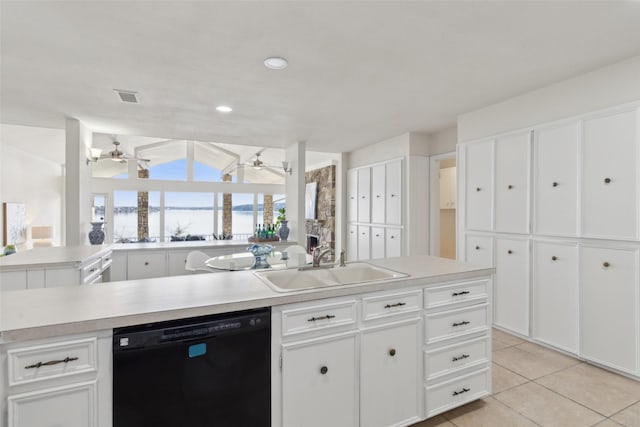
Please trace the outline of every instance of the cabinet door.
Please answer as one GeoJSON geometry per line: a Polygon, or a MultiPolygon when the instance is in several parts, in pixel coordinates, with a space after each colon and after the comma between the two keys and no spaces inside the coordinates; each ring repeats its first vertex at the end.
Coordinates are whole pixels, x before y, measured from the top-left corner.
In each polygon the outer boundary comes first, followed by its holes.
{"type": "Polygon", "coordinates": [[[128,257],[127,276],[129,280],[143,279],[147,278],[162,277],[167,275],[166,268],[166,255],[164,251],[152,251],[154,252],[138,253],[130,253],[128,257]]]}
{"type": "Polygon", "coordinates": [[[386,198],[385,193],[386,189],[385,172],[385,164],[377,165],[371,168],[371,222],[381,224],[385,222],[385,202],[386,198]]]}
{"type": "Polygon", "coordinates": [[[493,242],[491,237],[485,236],[466,235],[466,245],[465,249],[466,253],[466,262],[480,266],[493,267],[493,242]]]}
{"type": "Polygon", "coordinates": [[[386,224],[395,225],[402,225],[402,172],[402,160],[396,160],[386,164],[386,224]]]}
{"type": "Polygon", "coordinates": [[[358,205],[358,175],[356,170],[349,170],[347,176],[347,217],[349,222],[356,222],[358,217],[357,211],[358,205]]]}
{"type": "Polygon", "coordinates": [[[536,233],[541,234],[567,236],[575,236],[577,231],[577,162],[578,126],[576,122],[564,126],[540,130],[535,133],[534,153],[535,161],[534,224],[536,233]]]}
{"type": "Polygon", "coordinates": [[[638,356],[637,351],[638,330],[639,326],[637,321],[638,289],[637,277],[638,273],[638,250],[616,249],[589,247],[581,247],[580,272],[582,297],[581,314],[582,356],[593,361],[632,373],[637,371],[638,356]]]}
{"type": "Polygon", "coordinates": [[[361,416],[360,425],[369,427],[403,425],[420,419],[419,391],[421,386],[419,349],[420,335],[420,319],[415,319],[408,323],[385,326],[363,332],[361,340],[361,381],[360,410],[361,416]]]}
{"type": "Polygon", "coordinates": [[[352,427],[357,425],[358,403],[356,399],[357,389],[356,335],[352,334],[323,339],[283,345],[282,364],[282,393],[283,426],[328,427],[352,427]]]}
{"type": "Polygon", "coordinates": [[[360,222],[369,223],[371,217],[370,212],[371,204],[370,200],[371,188],[371,168],[364,168],[357,171],[358,177],[358,221],[360,222]]]}
{"type": "Polygon", "coordinates": [[[582,203],[581,210],[583,235],[587,237],[617,239],[637,239],[637,201],[638,193],[636,173],[637,169],[637,115],[636,110],[583,121],[582,172],[582,203]]]}
{"type": "Polygon", "coordinates": [[[529,234],[529,175],[530,167],[529,162],[530,140],[530,132],[497,139],[495,145],[496,154],[495,179],[495,230],[501,232],[529,234]]]}
{"type": "Polygon", "coordinates": [[[125,252],[114,251],[112,255],[112,263],[110,267],[110,281],[120,281],[127,280],[127,253],[125,252]]]}
{"type": "Polygon", "coordinates": [[[192,272],[185,270],[186,260],[189,251],[168,251],[168,275],[171,276],[181,275],[192,274],[192,272]]]}
{"type": "Polygon", "coordinates": [[[465,158],[465,191],[466,209],[465,207],[466,228],[473,230],[484,230],[488,231],[492,229],[492,225],[493,159],[493,141],[484,141],[486,142],[468,144],[466,147],[465,158]]]}
{"type": "Polygon", "coordinates": [[[75,268],[45,268],[45,288],[80,285],[81,281],[81,274],[79,269],[75,268]]]}
{"type": "Polygon", "coordinates": [[[358,260],[366,260],[370,259],[370,226],[358,226],[358,260]]]}
{"type": "Polygon", "coordinates": [[[385,257],[385,229],[380,227],[371,227],[371,259],[377,259],[385,257]]]}
{"type": "Polygon", "coordinates": [[[96,388],[96,382],[91,382],[10,396],[8,398],[8,427],[48,427],[53,426],[76,427],[97,427],[96,388]]]}
{"type": "Polygon", "coordinates": [[[566,244],[542,242],[534,242],[533,257],[533,338],[575,354],[579,353],[579,315],[578,306],[579,294],[577,274],[578,267],[577,246],[573,244],[566,244]]]}
{"type": "Polygon", "coordinates": [[[402,256],[402,230],[398,228],[387,228],[386,233],[386,257],[398,257],[402,256]]]}
{"type": "Polygon", "coordinates": [[[0,291],[21,290],[27,290],[27,270],[20,270],[18,271],[6,271],[0,272],[0,291]]]}
{"type": "Polygon", "coordinates": [[[529,242],[525,240],[495,238],[496,250],[495,255],[496,267],[494,297],[494,324],[521,334],[527,336],[529,335],[529,242]]]}
{"type": "Polygon", "coordinates": [[[349,261],[358,261],[358,230],[356,225],[348,225],[347,242],[347,252],[346,256],[349,261]]]}

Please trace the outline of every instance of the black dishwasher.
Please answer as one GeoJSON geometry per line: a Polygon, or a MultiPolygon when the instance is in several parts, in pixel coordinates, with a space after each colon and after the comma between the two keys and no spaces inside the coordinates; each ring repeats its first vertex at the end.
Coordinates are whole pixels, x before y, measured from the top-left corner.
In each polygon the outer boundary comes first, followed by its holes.
{"type": "Polygon", "coordinates": [[[253,310],[113,329],[113,427],[266,427],[271,425],[271,336],[270,307],[253,310]]]}

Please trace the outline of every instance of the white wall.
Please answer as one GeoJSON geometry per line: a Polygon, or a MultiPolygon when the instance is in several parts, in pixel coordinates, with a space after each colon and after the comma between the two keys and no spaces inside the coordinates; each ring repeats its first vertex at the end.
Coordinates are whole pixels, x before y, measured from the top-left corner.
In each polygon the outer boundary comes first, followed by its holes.
{"type": "Polygon", "coordinates": [[[84,245],[89,244],[88,234],[91,229],[91,169],[86,161],[92,145],[92,132],[77,119],[66,118],[65,141],[65,208],[64,212],[65,234],[64,245],[69,246],[84,245]]]}
{"type": "MultiPolygon", "coordinates": [[[[60,245],[62,233],[62,226],[63,180],[61,164],[33,151],[34,146],[56,151],[64,150],[64,130],[32,128],[20,126],[0,125],[0,201],[5,202],[25,203],[26,207],[26,220],[28,227],[28,239],[31,235],[30,226],[35,225],[49,225],[53,227],[53,244],[60,245]]],[[[19,246],[18,250],[30,247],[30,241],[25,245],[19,246]]],[[[2,230],[0,226],[0,244],[2,240],[2,230]]],[[[0,222],[2,214],[0,210],[0,222]]]]}
{"type": "Polygon", "coordinates": [[[463,115],[458,117],[458,140],[462,142],[478,139],[500,133],[569,117],[593,111],[640,100],[640,56],[639,56],[533,91],[522,95],[463,115]]]}

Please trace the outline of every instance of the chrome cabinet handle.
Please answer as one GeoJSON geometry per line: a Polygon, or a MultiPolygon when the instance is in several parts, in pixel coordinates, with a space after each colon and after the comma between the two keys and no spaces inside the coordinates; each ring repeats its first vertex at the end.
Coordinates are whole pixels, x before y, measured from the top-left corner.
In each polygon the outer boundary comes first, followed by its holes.
{"type": "Polygon", "coordinates": [[[337,316],[328,314],[324,316],[322,316],[309,318],[308,321],[309,322],[313,322],[319,320],[329,320],[336,317],[337,316]]]}
{"type": "Polygon", "coordinates": [[[43,366],[49,366],[58,364],[63,363],[67,363],[78,360],[78,357],[66,357],[65,359],[59,360],[54,360],[46,362],[39,362],[35,364],[31,365],[25,367],[25,369],[35,369],[39,368],[43,366]]]}

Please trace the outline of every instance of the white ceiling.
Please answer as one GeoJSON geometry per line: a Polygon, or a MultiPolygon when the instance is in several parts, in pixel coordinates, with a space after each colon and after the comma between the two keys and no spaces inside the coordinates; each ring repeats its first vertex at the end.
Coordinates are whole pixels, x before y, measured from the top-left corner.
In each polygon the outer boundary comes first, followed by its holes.
{"type": "Polygon", "coordinates": [[[80,119],[96,132],[277,147],[284,147],[303,139],[310,150],[332,152],[347,151],[409,131],[434,132],[454,124],[459,114],[640,54],[640,2],[465,1],[277,2],[98,1],[16,2],[0,2],[0,120],[4,123],[63,128],[65,115],[80,119]],[[288,58],[290,67],[282,71],[267,70],[261,62],[271,54],[288,58]],[[113,88],[139,91],[140,105],[120,103],[113,88]],[[232,105],[234,112],[226,115],[215,112],[215,105],[232,105]]]}

